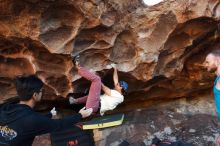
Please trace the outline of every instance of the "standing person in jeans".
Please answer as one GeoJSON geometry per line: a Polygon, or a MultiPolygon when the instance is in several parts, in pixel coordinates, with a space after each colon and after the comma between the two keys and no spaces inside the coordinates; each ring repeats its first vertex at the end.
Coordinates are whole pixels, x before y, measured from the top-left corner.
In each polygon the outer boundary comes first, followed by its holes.
{"type": "Polygon", "coordinates": [[[93,113],[99,112],[98,111],[100,107],[100,114],[103,115],[107,111],[112,110],[116,108],[118,104],[122,103],[124,101],[124,97],[123,94],[127,91],[128,87],[128,84],[124,81],[120,81],[119,83],[118,77],[117,70],[115,66],[116,65],[112,65],[114,69],[113,77],[114,83],[114,89],[111,89],[104,85],[101,81],[100,77],[84,68],[80,66],[79,59],[79,55],[75,57],[74,56],[73,61],[75,66],[78,72],[78,74],[90,81],[92,82],[90,87],[89,94],[86,96],[78,98],[77,99],[72,96],[69,97],[69,100],[70,104],[81,104],[86,103],[86,109],[91,108],[93,109],[93,113]],[[103,90],[105,94],[100,96],[101,90],[102,89],[103,90]]]}
{"type": "Polygon", "coordinates": [[[20,101],[18,104],[5,104],[0,106],[0,146],[31,146],[35,137],[35,136],[48,133],[53,132],[64,129],[64,128],[68,128],[81,121],[81,118],[89,117],[91,113],[91,109],[81,109],[78,113],[63,119],[51,119],[51,117],[45,116],[41,114],[34,111],[33,108],[37,102],[41,101],[42,93],[43,82],[35,76],[31,75],[26,77],[20,77],[16,79],[16,88],[20,101]]]}

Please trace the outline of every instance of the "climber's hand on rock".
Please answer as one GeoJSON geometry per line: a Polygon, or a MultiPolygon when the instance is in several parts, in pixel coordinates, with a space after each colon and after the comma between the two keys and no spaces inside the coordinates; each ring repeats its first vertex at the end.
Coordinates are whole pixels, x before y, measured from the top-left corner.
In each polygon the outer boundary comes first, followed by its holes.
{"type": "Polygon", "coordinates": [[[116,68],[116,64],[114,63],[111,64],[112,68],[116,68]]]}

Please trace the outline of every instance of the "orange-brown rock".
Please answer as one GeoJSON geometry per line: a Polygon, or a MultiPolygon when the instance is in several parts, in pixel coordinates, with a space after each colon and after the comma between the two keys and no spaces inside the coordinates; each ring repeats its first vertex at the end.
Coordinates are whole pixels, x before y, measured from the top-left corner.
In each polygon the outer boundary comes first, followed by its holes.
{"type": "Polygon", "coordinates": [[[127,0],[123,1],[115,0],[85,0],[81,1],[73,0],[8,0],[0,2],[0,97],[1,101],[16,95],[13,82],[16,76],[23,75],[35,74],[41,78],[45,84],[45,88],[47,89],[45,99],[55,99],[58,97],[65,97],[70,93],[79,91],[76,90],[80,82],[74,82],[79,78],[73,69],[73,65],[69,54],[72,52],[76,54],[80,53],[82,66],[98,71],[103,78],[108,78],[104,75],[109,74],[107,66],[113,62],[117,64],[120,78],[129,82],[129,96],[135,98],[127,98],[126,101],[137,99],[143,99],[178,98],[198,93],[205,89],[209,89],[212,85],[213,76],[204,71],[200,65],[204,60],[205,55],[210,51],[214,49],[219,49],[219,36],[220,2],[217,0],[183,0],[180,1],[168,0],[151,7],[146,6],[139,0],[127,0]]]}

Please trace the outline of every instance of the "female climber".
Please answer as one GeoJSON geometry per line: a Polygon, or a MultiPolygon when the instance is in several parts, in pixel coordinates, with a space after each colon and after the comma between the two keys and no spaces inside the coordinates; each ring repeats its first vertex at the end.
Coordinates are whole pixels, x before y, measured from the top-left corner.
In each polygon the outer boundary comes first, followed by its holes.
{"type": "Polygon", "coordinates": [[[89,94],[86,96],[78,98],[75,98],[72,96],[69,97],[69,103],[72,104],[86,104],[86,109],[92,108],[93,112],[93,113],[97,113],[100,108],[100,115],[104,115],[105,112],[116,108],[118,104],[122,103],[124,101],[124,97],[123,95],[128,89],[128,85],[125,81],[121,81],[119,82],[117,70],[116,66],[112,64],[112,66],[114,69],[113,77],[114,85],[114,89],[110,89],[110,88],[106,86],[101,82],[101,78],[97,75],[80,66],[80,56],[78,55],[74,57],[73,58],[73,62],[77,70],[79,75],[92,82],[89,90],[89,94]],[[101,89],[105,92],[103,93],[105,94],[100,96],[101,90],[101,89]]]}

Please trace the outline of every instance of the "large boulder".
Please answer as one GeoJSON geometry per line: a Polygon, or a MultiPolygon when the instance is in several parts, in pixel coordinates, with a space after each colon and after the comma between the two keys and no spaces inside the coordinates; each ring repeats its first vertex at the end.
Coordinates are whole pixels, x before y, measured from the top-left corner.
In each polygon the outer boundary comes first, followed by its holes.
{"type": "Polygon", "coordinates": [[[178,98],[198,93],[211,87],[214,75],[206,72],[201,66],[206,54],[212,50],[219,48],[219,27],[218,23],[220,16],[220,8],[218,0],[182,0],[180,1],[168,0],[154,6],[149,7],[145,5],[139,0],[126,0],[122,1],[116,0],[85,0],[81,1],[73,0],[7,0],[0,3],[0,93],[0,100],[2,101],[16,95],[14,84],[15,76],[22,75],[36,74],[45,84],[46,91],[44,99],[51,100],[61,97],[66,97],[69,93],[76,92],[87,87],[81,86],[81,81],[74,70],[69,53],[81,54],[81,64],[90,70],[99,71],[104,83],[111,79],[112,72],[108,70],[108,65],[113,62],[117,64],[120,78],[126,80],[129,84],[128,96],[133,98],[126,98],[126,102],[137,100],[169,98],[178,98]]]}

